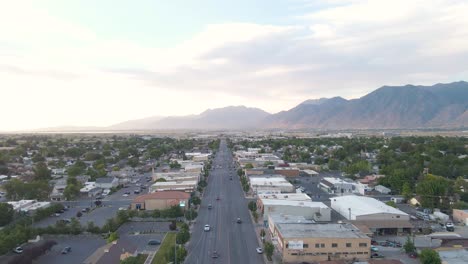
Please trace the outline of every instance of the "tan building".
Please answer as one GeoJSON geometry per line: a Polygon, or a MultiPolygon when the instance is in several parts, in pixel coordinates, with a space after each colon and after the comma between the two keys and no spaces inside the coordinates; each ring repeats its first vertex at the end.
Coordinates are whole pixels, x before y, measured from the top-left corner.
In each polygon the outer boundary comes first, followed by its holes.
{"type": "Polygon", "coordinates": [[[157,192],[138,196],[133,200],[131,205],[131,209],[138,210],[161,210],[169,208],[174,205],[184,207],[188,206],[188,202],[191,194],[187,193],[178,191],[167,191],[165,192],[157,192]]]}
{"type": "Polygon", "coordinates": [[[298,177],[300,172],[301,171],[297,168],[291,167],[276,167],[275,169],[275,173],[278,174],[282,175],[286,177],[298,177]]]}
{"type": "Polygon", "coordinates": [[[315,262],[329,260],[366,260],[370,258],[370,251],[371,239],[367,236],[360,232],[358,228],[351,224],[314,224],[281,223],[275,224],[276,242],[276,247],[282,254],[283,263],[315,262]]]}
{"type": "Polygon", "coordinates": [[[157,182],[150,186],[150,191],[152,192],[173,191],[192,192],[195,190],[197,185],[197,181],[192,181],[188,180],[190,181],[173,181],[161,182],[157,182]]]}
{"type": "Polygon", "coordinates": [[[453,219],[455,222],[462,223],[465,225],[468,225],[468,210],[453,209],[453,219]]]}

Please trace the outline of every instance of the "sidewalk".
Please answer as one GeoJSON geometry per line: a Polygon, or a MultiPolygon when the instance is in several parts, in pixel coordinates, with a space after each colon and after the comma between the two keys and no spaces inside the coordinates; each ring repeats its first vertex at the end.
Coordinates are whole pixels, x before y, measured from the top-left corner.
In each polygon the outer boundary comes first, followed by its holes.
{"type": "MultiPolygon", "coordinates": [[[[264,227],[263,224],[264,219],[260,215],[258,218],[258,223],[255,223],[251,213],[250,212],[251,219],[254,225],[256,235],[259,245],[263,248],[264,248],[264,244],[261,239],[260,234],[260,232],[263,228],[265,232],[265,236],[264,241],[267,242],[272,242],[268,229],[268,227],[264,227]]],[[[270,264],[270,263],[275,264],[280,264],[282,263],[282,259],[279,252],[276,248],[276,245],[275,248],[272,258],[272,262],[267,259],[266,254],[263,254],[264,262],[270,264]]]]}

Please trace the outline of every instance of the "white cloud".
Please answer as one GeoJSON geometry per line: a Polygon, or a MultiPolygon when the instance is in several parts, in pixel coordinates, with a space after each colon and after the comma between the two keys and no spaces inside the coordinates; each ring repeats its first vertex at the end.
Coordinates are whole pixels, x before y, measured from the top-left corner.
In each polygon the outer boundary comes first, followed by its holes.
{"type": "Polygon", "coordinates": [[[230,105],[256,106],[270,112],[285,110],[309,98],[340,96],[351,98],[359,97],[382,85],[423,84],[452,81],[467,77],[468,57],[468,5],[462,1],[412,1],[392,0],[351,1],[337,0],[322,2],[320,10],[303,16],[292,26],[233,23],[211,24],[193,37],[173,47],[163,49],[143,46],[128,39],[104,39],[85,27],[55,18],[45,10],[34,8],[24,3],[8,2],[0,7],[0,92],[6,99],[0,109],[11,114],[1,116],[0,130],[72,124],[83,125],[107,125],[129,119],[155,115],[178,115],[201,112],[205,109],[230,105]]]}

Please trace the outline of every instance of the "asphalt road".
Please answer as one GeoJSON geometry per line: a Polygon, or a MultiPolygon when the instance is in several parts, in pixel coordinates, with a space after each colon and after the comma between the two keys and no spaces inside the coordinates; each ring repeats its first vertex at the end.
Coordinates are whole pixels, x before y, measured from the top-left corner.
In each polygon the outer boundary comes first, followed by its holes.
{"type": "Polygon", "coordinates": [[[259,245],[255,234],[255,230],[248,211],[247,202],[242,191],[239,179],[233,165],[232,153],[228,149],[225,140],[222,140],[220,146],[213,163],[213,170],[210,174],[208,181],[208,185],[205,190],[198,216],[192,230],[192,237],[187,247],[189,253],[184,263],[191,264],[207,264],[212,263],[235,264],[240,263],[245,264],[254,263],[252,264],[264,263],[262,255],[257,253],[256,249],[259,245]],[[206,232],[202,229],[206,223],[212,227],[211,231],[206,232]],[[218,251],[219,258],[212,258],[213,251],[218,251]],[[241,225],[235,222],[238,216],[242,221],[241,225]],[[208,210],[208,204],[212,204],[213,208],[208,210]],[[233,176],[231,181],[230,178],[231,174],[233,176]],[[216,197],[220,198],[219,202],[216,197]]]}

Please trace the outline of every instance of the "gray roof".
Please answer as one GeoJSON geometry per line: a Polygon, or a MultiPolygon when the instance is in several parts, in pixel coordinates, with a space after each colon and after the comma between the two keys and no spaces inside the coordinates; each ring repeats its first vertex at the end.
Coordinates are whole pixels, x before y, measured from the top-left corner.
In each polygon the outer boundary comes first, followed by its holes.
{"type": "Polygon", "coordinates": [[[112,183],[112,182],[114,179],[114,177],[100,177],[102,178],[97,178],[95,182],[98,183],[112,183]]]}
{"type": "Polygon", "coordinates": [[[276,225],[281,234],[285,238],[307,238],[311,237],[316,238],[369,238],[364,234],[355,226],[347,223],[339,224],[329,223],[331,224],[313,224],[281,223],[276,225]]]}

